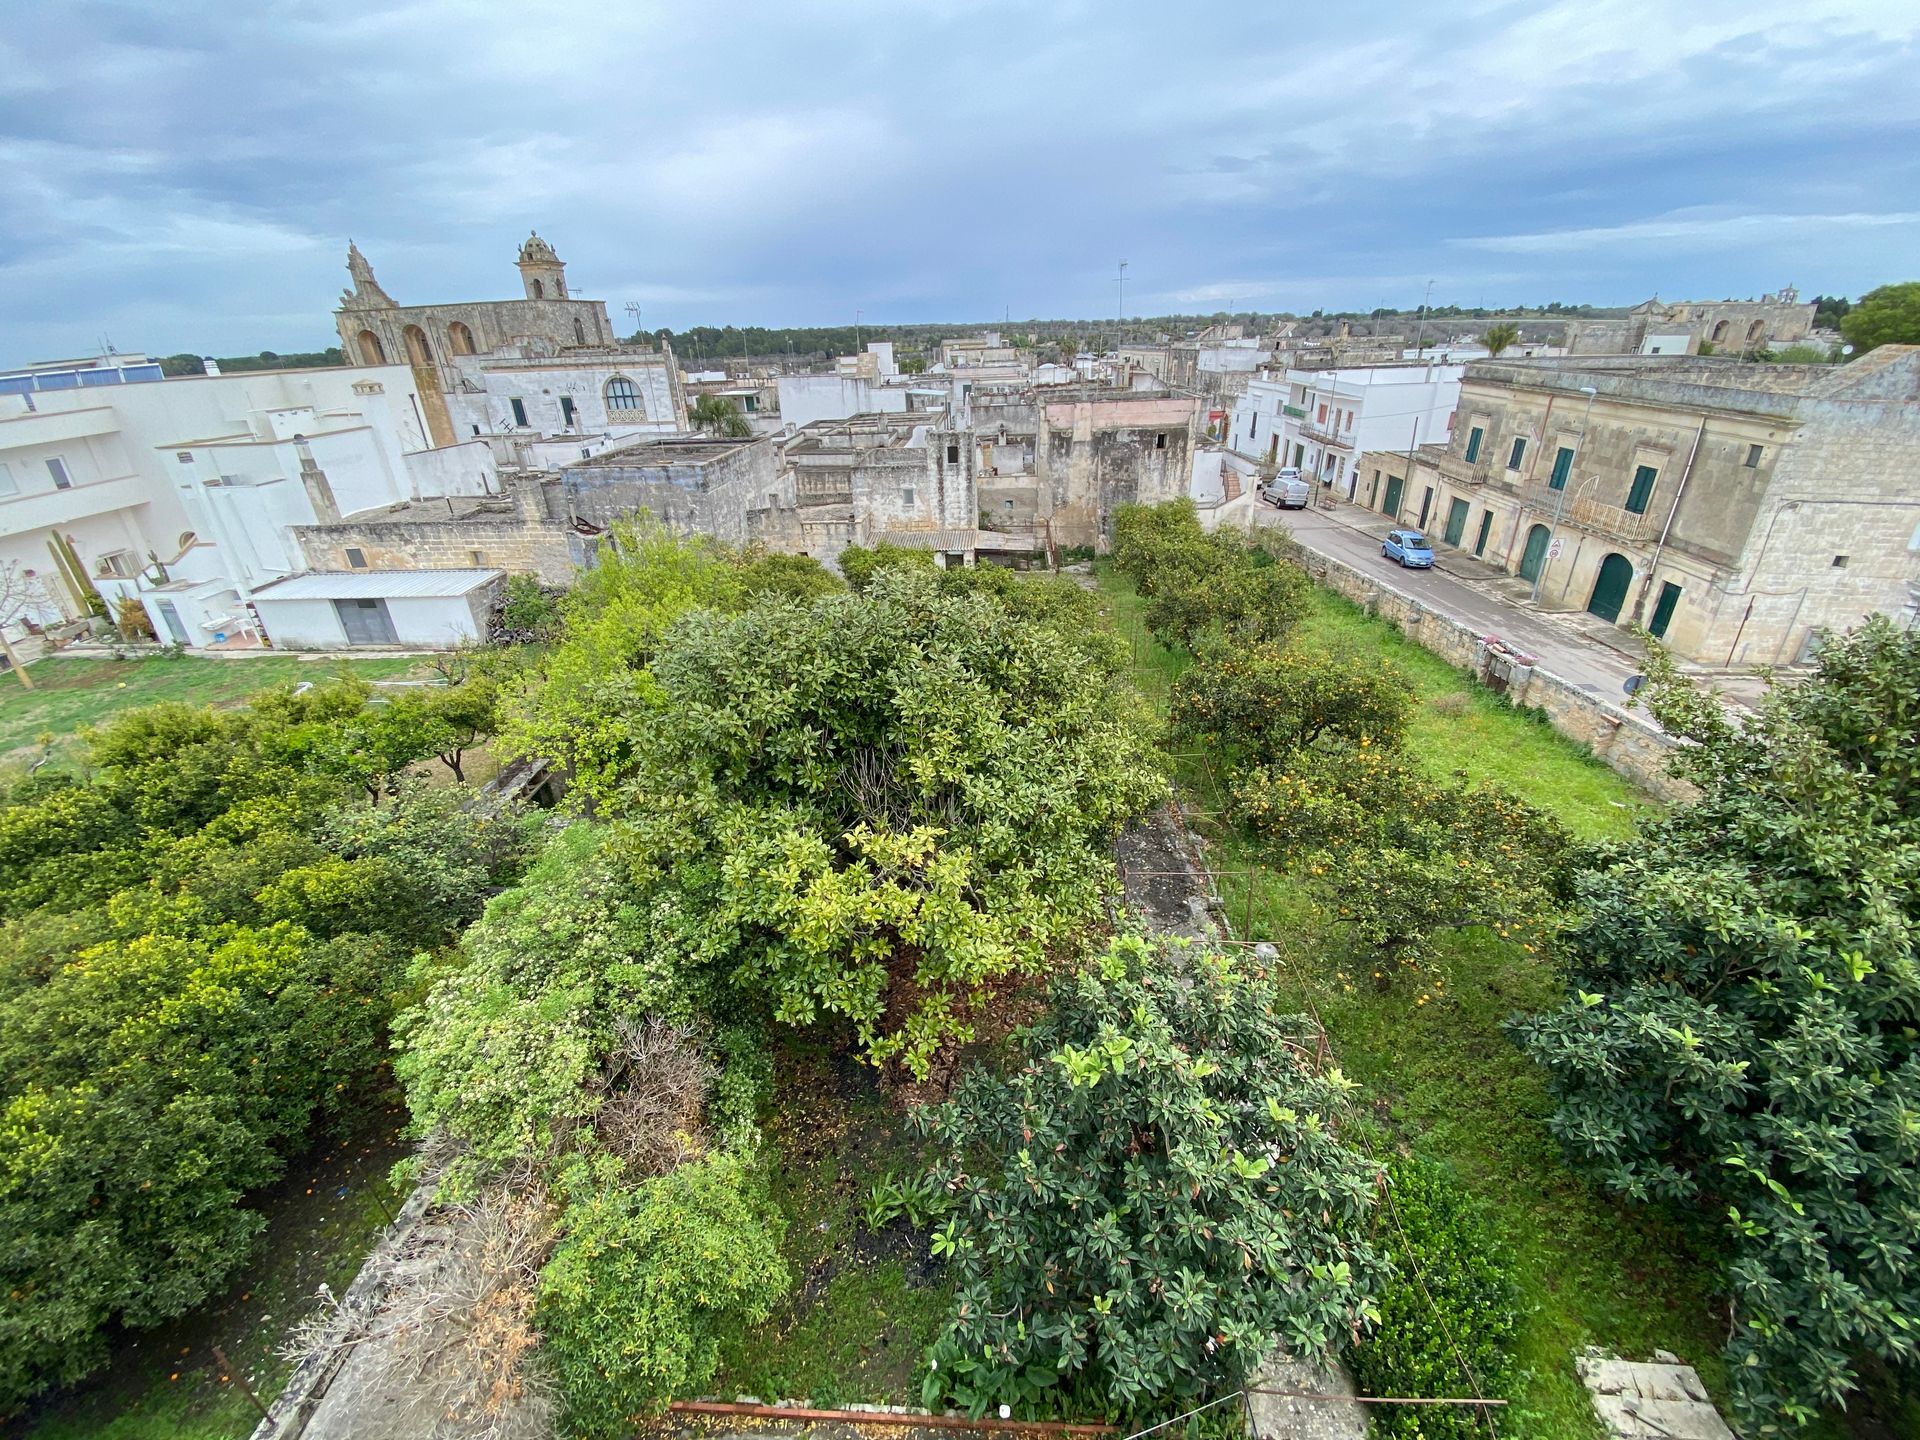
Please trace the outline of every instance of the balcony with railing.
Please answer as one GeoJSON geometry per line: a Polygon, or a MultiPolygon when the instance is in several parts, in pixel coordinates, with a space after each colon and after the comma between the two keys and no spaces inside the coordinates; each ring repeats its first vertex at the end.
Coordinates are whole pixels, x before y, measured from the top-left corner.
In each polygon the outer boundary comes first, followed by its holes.
{"type": "Polygon", "coordinates": [[[1585,493],[1566,493],[1563,509],[1561,505],[1561,493],[1543,482],[1526,487],[1525,500],[1530,507],[1551,516],[1559,507],[1563,524],[1628,543],[1646,542],[1652,532],[1652,522],[1649,515],[1602,502],[1585,493]]]}
{"type": "Polygon", "coordinates": [[[1299,421],[1298,430],[1301,436],[1325,445],[1352,448],[1355,442],[1354,430],[1350,426],[1343,430],[1328,422],[1321,422],[1309,419],[1299,421]]]}

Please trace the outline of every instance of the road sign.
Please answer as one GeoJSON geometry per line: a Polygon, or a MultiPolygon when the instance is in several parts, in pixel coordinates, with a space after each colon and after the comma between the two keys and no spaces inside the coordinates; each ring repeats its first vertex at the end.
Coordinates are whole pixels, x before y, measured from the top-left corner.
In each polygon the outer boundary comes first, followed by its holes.
{"type": "Polygon", "coordinates": [[[1563,541],[1556,537],[1550,543],[1547,550],[1547,558],[1550,560],[1559,558],[1563,549],[1563,541]]]}
{"type": "Polygon", "coordinates": [[[1647,684],[1647,677],[1642,674],[1635,674],[1628,677],[1623,683],[1623,690],[1626,695],[1633,696],[1647,684]]]}

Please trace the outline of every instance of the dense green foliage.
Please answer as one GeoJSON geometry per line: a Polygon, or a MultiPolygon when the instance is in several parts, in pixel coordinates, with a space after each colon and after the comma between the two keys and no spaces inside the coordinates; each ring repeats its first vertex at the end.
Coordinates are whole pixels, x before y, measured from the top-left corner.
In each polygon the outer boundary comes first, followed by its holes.
{"type": "Polygon", "coordinates": [[[1170,700],[1169,728],[1174,744],[1205,749],[1235,770],[1313,747],[1340,748],[1367,742],[1386,748],[1398,747],[1411,720],[1414,702],[1405,680],[1389,667],[1368,667],[1327,651],[1265,644],[1209,647],[1176,681],[1170,700]]]}
{"type": "Polygon", "coordinates": [[[460,792],[402,786],[377,813],[349,797],[335,764],[338,735],[366,721],[365,687],[342,681],[301,694],[273,692],[231,715],[171,704],[127,712],[87,739],[88,781],[65,776],[21,782],[0,808],[0,1286],[0,1407],[11,1407],[46,1384],[78,1378],[100,1363],[109,1324],[148,1325],[181,1314],[218,1288],[245,1259],[264,1222],[242,1203],[304,1145],[314,1121],[337,1116],[384,1062],[387,1019],[410,951],[446,942],[520,860],[523,826],[462,811],[460,792]]]}
{"type": "Polygon", "coordinates": [[[1234,532],[1203,532],[1192,500],[1182,500],[1154,506],[1122,505],[1114,514],[1114,562],[1151,601],[1146,624],[1164,643],[1197,652],[1210,643],[1247,644],[1282,640],[1305,613],[1312,584],[1297,566],[1277,560],[1269,549],[1252,545],[1234,532]]]}
{"type": "MultiPolygon", "coordinates": [[[[264,350],[256,355],[214,357],[221,373],[290,368],[307,368],[339,366],[346,363],[340,348],[336,346],[316,352],[296,352],[284,354],[264,350]]],[[[182,353],[163,357],[160,361],[163,374],[170,377],[204,375],[206,371],[204,357],[197,354],[182,353]]]]}
{"type": "Polygon", "coordinates": [[[1885,344],[1920,344],[1920,281],[1883,285],[1864,294],[1838,321],[1842,335],[1858,354],[1885,344]]]}
{"type": "Polygon", "coordinates": [[[1173,941],[1156,948],[1134,936],[1116,939],[1094,969],[1056,982],[1050,1009],[1022,1038],[1022,1061],[1008,1076],[973,1068],[949,1101],[921,1118],[940,1150],[935,1175],[958,1204],[933,1241],[957,1275],[955,1310],[932,1354],[926,1399],[949,1398],[975,1414],[1004,1402],[1029,1415],[1065,1405],[1113,1414],[1142,1414],[1233,1389],[1278,1339],[1297,1354],[1319,1355],[1371,1320],[1386,1265],[1364,1235],[1380,1173],[1339,1138],[1347,1080],[1316,1065],[1307,1020],[1282,1013],[1268,977],[1245,962],[1173,941]]]}
{"type": "Polygon", "coordinates": [[[745,439],[752,435],[752,429],[737,403],[732,399],[710,394],[699,395],[688,409],[689,419],[694,429],[707,431],[725,438],[745,439]]]}
{"type": "MultiPolygon", "coordinates": [[[[1472,1201],[1446,1174],[1430,1163],[1404,1157],[1389,1164],[1390,1196],[1381,1242],[1395,1258],[1394,1273],[1379,1295],[1380,1325],[1351,1350],[1349,1359],[1360,1393],[1380,1396],[1514,1398],[1518,1384],[1511,1353],[1521,1319],[1511,1260],[1472,1201]]],[[[1371,1418],[1370,1434],[1392,1440],[1462,1440],[1486,1434],[1484,1417],[1464,1408],[1380,1406],[1371,1418]]]]}
{"type": "Polygon", "coordinates": [[[719,1336],[732,1326],[763,1322],[791,1281],[779,1249],[784,1225],[759,1179],[739,1156],[718,1152],[631,1187],[622,1185],[601,1166],[599,1175],[578,1174],[572,1182],[585,1191],[567,1206],[559,1243],[541,1278],[537,1313],[545,1340],[543,1352],[562,1390],[566,1431],[587,1440],[618,1440],[633,1433],[634,1418],[663,1408],[669,1399],[698,1392],[717,1369],[719,1336]]]}
{"type": "Polygon", "coordinates": [[[1609,1188],[1634,1199],[1686,1201],[1723,1216],[1735,1257],[1728,1271],[1734,1320],[1728,1353],[1738,1410],[1756,1433],[1803,1422],[1845,1397],[1867,1352],[1911,1374],[1920,1358],[1920,1032],[1920,636],[1878,619],[1824,646],[1813,677],[1770,695],[1755,714],[1735,720],[1654,657],[1650,707],[1667,728],[1692,742],[1676,762],[1701,795],[1580,877],[1581,919],[1567,937],[1570,996],[1559,1010],[1515,1022],[1522,1043],[1547,1070],[1559,1100],[1555,1131],[1609,1188]]]}
{"type": "Polygon", "coordinates": [[[862,594],[824,595],[807,605],[764,606],[739,616],[694,612],[670,632],[651,666],[659,702],[640,740],[624,826],[643,887],[653,893],[651,943],[689,972],[720,966],[733,984],[765,997],[776,1020],[802,1025],[831,1014],[852,1020],[866,1055],[923,1073],[938,1046],[973,1034],[973,1009],[996,981],[1039,968],[1096,916],[1114,878],[1105,837],[1164,792],[1150,757],[1143,716],[1120,680],[1119,657],[1098,633],[1069,634],[1065,624],[1085,603],[1071,586],[1007,577],[1008,601],[991,592],[995,582],[888,570],[862,594]]]}

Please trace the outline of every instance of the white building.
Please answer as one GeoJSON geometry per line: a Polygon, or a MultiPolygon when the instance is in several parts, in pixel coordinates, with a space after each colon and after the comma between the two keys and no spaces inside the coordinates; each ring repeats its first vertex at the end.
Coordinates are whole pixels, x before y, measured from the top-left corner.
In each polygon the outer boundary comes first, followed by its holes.
{"type": "Polygon", "coordinates": [[[405,365],[331,367],[164,379],[145,357],[107,357],[101,361],[30,367],[0,375],[0,561],[12,560],[35,581],[34,603],[23,619],[40,628],[108,612],[124,597],[141,604],[158,636],[197,646],[258,632],[251,601],[256,590],[306,568],[290,527],[326,523],[407,500],[491,494],[498,488],[494,454],[484,439],[433,449],[411,370],[405,365]]]}
{"type": "Polygon", "coordinates": [[[1404,450],[1447,439],[1464,367],[1429,363],[1320,370],[1288,370],[1282,379],[1253,379],[1235,407],[1229,429],[1228,447],[1239,455],[1274,467],[1292,466],[1349,501],[1354,498],[1360,452],[1404,450]]]}
{"type": "Polygon", "coordinates": [[[275,581],[254,592],[253,603],[265,627],[282,648],[319,649],[398,647],[441,650],[486,637],[488,616],[505,582],[505,573],[491,568],[373,573],[322,573],[301,575],[275,581]]]}

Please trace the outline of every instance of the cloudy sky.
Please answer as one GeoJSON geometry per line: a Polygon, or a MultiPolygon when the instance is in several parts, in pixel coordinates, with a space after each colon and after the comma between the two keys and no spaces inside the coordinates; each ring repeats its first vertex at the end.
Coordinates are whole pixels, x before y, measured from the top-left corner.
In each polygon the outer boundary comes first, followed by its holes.
{"type": "Polygon", "coordinates": [[[236,353],[327,345],[350,235],[401,303],[511,296],[515,245],[535,225],[567,259],[576,293],[643,308],[643,324],[799,324],[1113,314],[1116,262],[1127,259],[1126,311],[1412,307],[1432,280],[1436,304],[1742,297],[1781,285],[1845,294],[1920,275],[1920,13],[1915,0],[1588,0],[1315,6],[884,0],[867,3],[371,3],[46,0],[9,6],[0,37],[0,362],[128,348],[236,353]]]}

